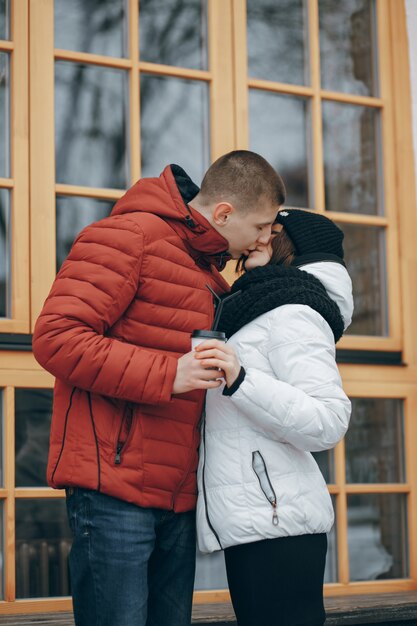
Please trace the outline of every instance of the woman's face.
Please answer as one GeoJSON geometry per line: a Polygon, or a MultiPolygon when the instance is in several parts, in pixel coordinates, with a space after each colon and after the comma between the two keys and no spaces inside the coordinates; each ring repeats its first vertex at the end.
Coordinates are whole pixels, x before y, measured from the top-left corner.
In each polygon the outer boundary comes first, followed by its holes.
{"type": "Polygon", "coordinates": [[[270,262],[272,255],[272,241],[274,237],[279,231],[276,227],[278,225],[274,225],[271,237],[268,243],[264,244],[258,243],[253,251],[251,251],[245,262],[245,270],[248,271],[257,267],[265,266],[270,262]]]}

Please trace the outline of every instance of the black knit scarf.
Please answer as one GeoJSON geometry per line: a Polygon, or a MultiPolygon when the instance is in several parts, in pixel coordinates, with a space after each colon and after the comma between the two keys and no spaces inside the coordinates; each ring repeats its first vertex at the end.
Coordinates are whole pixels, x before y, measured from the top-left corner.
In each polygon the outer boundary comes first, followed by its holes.
{"type": "Polygon", "coordinates": [[[338,306],[329,296],[323,284],[314,276],[298,268],[274,265],[270,265],[252,269],[240,277],[233,285],[231,293],[242,292],[224,303],[218,327],[222,331],[229,337],[239,330],[239,329],[265,312],[286,304],[301,304],[309,306],[320,314],[327,322],[332,330],[336,342],[341,338],[344,328],[344,323],[338,306]]]}

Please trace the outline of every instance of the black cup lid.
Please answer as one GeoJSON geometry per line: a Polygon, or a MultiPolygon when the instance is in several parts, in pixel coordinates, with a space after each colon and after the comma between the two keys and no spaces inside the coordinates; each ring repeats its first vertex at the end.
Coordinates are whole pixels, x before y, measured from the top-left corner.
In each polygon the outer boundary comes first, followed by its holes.
{"type": "Polygon", "coordinates": [[[214,339],[225,340],[226,336],[225,332],[212,330],[194,330],[192,333],[192,338],[201,338],[214,339]]]}

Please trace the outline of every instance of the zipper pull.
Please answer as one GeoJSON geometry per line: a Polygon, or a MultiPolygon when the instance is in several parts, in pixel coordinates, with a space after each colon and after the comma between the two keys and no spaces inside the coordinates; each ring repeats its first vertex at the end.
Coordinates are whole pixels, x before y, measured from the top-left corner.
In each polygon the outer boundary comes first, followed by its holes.
{"type": "Polygon", "coordinates": [[[115,459],[115,461],[114,461],[116,465],[121,463],[121,451],[123,446],[119,443],[117,445],[117,449],[115,459]]]}
{"type": "Polygon", "coordinates": [[[273,513],[272,522],[274,526],[278,526],[278,521],[277,508],[277,504],[275,500],[272,504],[273,508],[273,513]]]}

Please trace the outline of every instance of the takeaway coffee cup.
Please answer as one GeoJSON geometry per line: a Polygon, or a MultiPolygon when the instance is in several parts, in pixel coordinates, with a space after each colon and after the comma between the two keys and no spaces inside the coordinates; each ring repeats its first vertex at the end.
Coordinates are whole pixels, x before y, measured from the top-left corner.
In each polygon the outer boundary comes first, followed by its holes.
{"type": "Polygon", "coordinates": [[[226,334],[223,332],[215,330],[194,330],[191,336],[191,340],[192,350],[195,350],[196,346],[210,339],[216,339],[220,341],[226,342],[226,334]]]}

